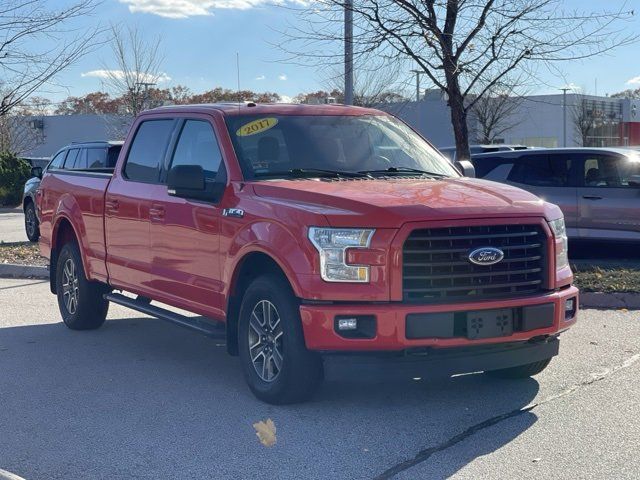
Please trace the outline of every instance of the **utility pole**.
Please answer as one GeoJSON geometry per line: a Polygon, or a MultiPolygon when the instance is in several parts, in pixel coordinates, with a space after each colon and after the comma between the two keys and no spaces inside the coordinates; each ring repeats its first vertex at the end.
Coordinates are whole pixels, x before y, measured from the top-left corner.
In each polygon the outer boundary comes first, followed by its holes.
{"type": "Polygon", "coordinates": [[[344,38],[345,42],[344,51],[345,56],[344,61],[345,74],[344,83],[344,103],[347,105],[353,105],[354,101],[354,86],[353,63],[353,0],[345,0],[344,13],[344,38]]]}
{"type": "Polygon", "coordinates": [[[420,85],[420,75],[424,73],[423,71],[419,70],[411,70],[411,72],[416,74],[416,101],[419,102],[421,98],[420,85]]]}
{"type": "Polygon", "coordinates": [[[566,106],[567,108],[566,97],[567,91],[571,90],[570,88],[565,87],[563,88],[559,89],[563,91],[563,147],[567,147],[567,118],[566,106]]]}
{"type": "Polygon", "coordinates": [[[143,87],[144,89],[144,94],[143,101],[141,106],[141,110],[145,110],[148,104],[148,91],[149,87],[153,87],[157,84],[156,83],[150,82],[136,82],[135,86],[139,87],[143,87]]]}

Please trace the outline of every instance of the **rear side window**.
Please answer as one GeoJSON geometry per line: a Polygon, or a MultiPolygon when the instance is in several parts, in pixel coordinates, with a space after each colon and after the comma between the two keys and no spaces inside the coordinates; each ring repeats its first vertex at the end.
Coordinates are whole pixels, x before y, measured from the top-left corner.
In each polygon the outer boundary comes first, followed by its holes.
{"type": "Polygon", "coordinates": [[[80,149],[70,149],[68,152],[66,159],[64,163],[64,169],[68,170],[69,169],[73,169],[75,168],[76,160],[80,152],[80,149]]]}
{"type": "Polygon", "coordinates": [[[210,124],[207,121],[189,120],[184,123],[173,157],[171,167],[182,165],[201,165],[204,171],[206,180],[214,180],[219,169],[222,159],[221,152],[215,137],[214,132],[210,124]]]}
{"type": "Polygon", "coordinates": [[[151,120],[141,123],[136,133],[129,151],[126,164],[124,170],[125,177],[130,180],[147,183],[156,183],[159,181],[160,167],[164,157],[169,139],[172,132],[174,123],[173,119],[168,119],[164,120],[151,120]]]}
{"type": "Polygon", "coordinates": [[[571,160],[565,156],[543,155],[533,155],[529,156],[521,157],[514,163],[514,166],[509,175],[507,180],[527,185],[545,187],[561,187],[568,186],[569,182],[569,173],[571,164],[571,160]]]}
{"type": "Polygon", "coordinates": [[[101,168],[106,168],[107,158],[107,148],[89,148],[85,150],[86,152],[86,168],[92,169],[101,168]]]}
{"type": "Polygon", "coordinates": [[[67,151],[65,150],[61,152],[60,152],[53,158],[48,167],[48,169],[61,169],[64,163],[67,151]]]}

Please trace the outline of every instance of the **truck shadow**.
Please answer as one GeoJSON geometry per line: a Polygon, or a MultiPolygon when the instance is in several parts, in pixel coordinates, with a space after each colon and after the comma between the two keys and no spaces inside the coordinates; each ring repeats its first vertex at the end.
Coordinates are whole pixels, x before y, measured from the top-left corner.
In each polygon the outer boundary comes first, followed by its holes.
{"type": "Polygon", "coordinates": [[[265,472],[273,478],[371,478],[435,448],[435,455],[406,468],[429,469],[428,478],[446,478],[476,458],[504,446],[536,422],[534,413],[519,413],[516,420],[474,432],[472,428],[503,413],[517,411],[531,402],[539,390],[536,380],[504,381],[473,375],[437,380],[338,378],[329,378],[315,399],[307,404],[274,407],[257,401],[245,385],[237,358],[227,356],[224,343],[147,318],[109,320],[99,331],[70,332],[61,323],[4,328],[0,330],[0,447],[5,468],[27,478],[79,478],[98,477],[121,478],[166,478],[185,471],[188,478],[264,478],[265,472]],[[256,440],[252,424],[270,417],[276,423],[278,443],[268,450],[256,440]],[[442,455],[455,451],[453,459],[442,455]]]}

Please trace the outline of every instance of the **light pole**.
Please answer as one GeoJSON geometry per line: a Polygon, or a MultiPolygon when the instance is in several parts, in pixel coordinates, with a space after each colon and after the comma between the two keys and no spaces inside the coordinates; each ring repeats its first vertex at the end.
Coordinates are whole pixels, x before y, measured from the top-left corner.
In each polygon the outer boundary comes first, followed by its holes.
{"type": "Polygon", "coordinates": [[[559,89],[563,91],[563,147],[567,148],[567,134],[566,121],[567,123],[566,114],[566,94],[569,89],[570,91],[570,88],[564,87],[564,88],[559,89]]]}
{"type": "Polygon", "coordinates": [[[424,73],[423,71],[419,70],[411,70],[411,72],[416,74],[416,101],[419,102],[421,97],[420,90],[420,75],[424,73]]]}
{"type": "Polygon", "coordinates": [[[344,13],[344,35],[345,39],[344,54],[344,66],[345,70],[344,87],[344,103],[347,105],[353,105],[354,99],[353,53],[353,0],[345,0],[344,13]]]}

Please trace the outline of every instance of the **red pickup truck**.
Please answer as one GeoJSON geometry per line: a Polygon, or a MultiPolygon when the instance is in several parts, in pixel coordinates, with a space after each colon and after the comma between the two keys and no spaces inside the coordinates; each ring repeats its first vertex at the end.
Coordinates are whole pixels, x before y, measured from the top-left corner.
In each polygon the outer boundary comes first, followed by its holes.
{"type": "Polygon", "coordinates": [[[329,355],[349,354],[348,363],[379,362],[414,376],[482,371],[511,378],[538,374],[558,352],[558,336],[577,320],[578,294],[567,259],[567,240],[561,210],[522,190],[506,185],[465,177],[458,170],[472,176],[470,167],[456,168],[406,124],[378,110],[344,106],[260,105],[250,103],[165,107],[145,112],[136,118],[113,170],[46,170],[37,195],[42,254],[50,259],[51,291],[56,294],[64,323],[71,329],[95,329],[103,324],[110,301],[209,334],[224,333],[229,354],[239,355],[247,383],[257,397],[272,404],[306,400],[321,382],[329,355]]]}

